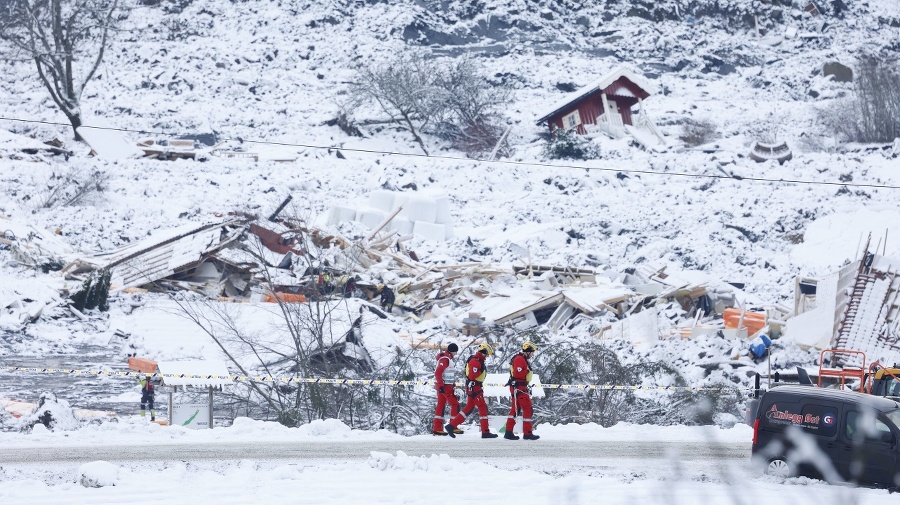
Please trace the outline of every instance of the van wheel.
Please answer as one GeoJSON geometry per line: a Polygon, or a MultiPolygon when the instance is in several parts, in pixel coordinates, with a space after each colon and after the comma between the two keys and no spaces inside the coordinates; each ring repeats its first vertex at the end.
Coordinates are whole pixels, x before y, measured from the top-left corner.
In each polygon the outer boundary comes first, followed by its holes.
{"type": "Polygon", "coordinates": [[[766,470],[766,474],[769,475],[781,478],[792,477],[792,470],[788,462],[781,458],[776,458],[769,461],[766,470]]]}

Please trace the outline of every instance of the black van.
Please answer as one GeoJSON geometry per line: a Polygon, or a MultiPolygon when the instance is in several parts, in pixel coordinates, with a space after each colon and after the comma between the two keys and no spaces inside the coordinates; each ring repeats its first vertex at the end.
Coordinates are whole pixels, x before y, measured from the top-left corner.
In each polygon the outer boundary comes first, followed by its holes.
{"type": "Polygon", "coordinates": [[[755,462],[763,465],[767,474],[784,477],[793,476],[806,476],[823,479],[829,482],[848,482],[900,489],[900,403],[886,398],[852,392],[805,385],[786,385],[776,387],[762,395],[754,418],[752,454],[755,462]]]}

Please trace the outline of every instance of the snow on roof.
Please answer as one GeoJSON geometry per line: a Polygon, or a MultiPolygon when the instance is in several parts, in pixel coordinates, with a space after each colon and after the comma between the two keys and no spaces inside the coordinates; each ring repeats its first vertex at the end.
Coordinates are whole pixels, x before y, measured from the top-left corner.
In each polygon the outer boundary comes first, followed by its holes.
{"type": "Polygon", "coordinates": [[[568,94],[562,99],[557,102],[544,114],[536,122],[541,123],[557,112],[564,108],[570,104],[577,101],[598,90],[604,89],[620,78],[624,77],[652,95],[655,91],[655,87],[651,84],[635,70],[629,66],[623,65],[615,69],[583,87],[578,91],[568,94]]]}
{"type": "Polygon", "coordinates": [[[534,291],[500,293],[480,299],[475,299],[466,311],[479,313],[486,321],[502,322],[508,319],[514,314],[527,308],[535,310],[545,305],[549,306],[561,300],[560,293],[553,291],[534,291]]]}
{"type": "Polygon", "coordinates": [[[144,151],[139,148],[136,144],[128,142],[118,131],[110,129],[87,126],[82,126],[76,129],[78,133],[82,138],[100,158],[111,159],[120,159],[139,158],[144,156],[144,151]]]}
{"type": "Polygon", "coordinates": [[[569,303],[590,314],[596,313],[603,309],[603,305],[621,300],[636,295],[633,290],[625,286],[608,285],[587,287],[577,286],[568,286],[563,289],[563,295],[569,303]]]}
{"type": "Polygon", "coordinates": [[[229,385],[234,382],[230,379],[221,377],[230,377],[227,365],[224,361],[208,360],[189,360],[187,361],[167,361],[158,363],[159,373],[163,375],[163,383],[168,386],[197,386],[201,387],[229,385]]]}
{"type": "Polygon", "coordinates": [[[156,233],[149,238],[129,245],[108,253],[102,253],[85,260],[93,263],[112,267],[121,266],[113,269],[113,285],[118,288],[122,288],[144,284],[172,274],[180,268],[200,260],[202,255],[222,244],[221,228],[237,221],[231,220],[199,224],[194,223],[156,233]]]}

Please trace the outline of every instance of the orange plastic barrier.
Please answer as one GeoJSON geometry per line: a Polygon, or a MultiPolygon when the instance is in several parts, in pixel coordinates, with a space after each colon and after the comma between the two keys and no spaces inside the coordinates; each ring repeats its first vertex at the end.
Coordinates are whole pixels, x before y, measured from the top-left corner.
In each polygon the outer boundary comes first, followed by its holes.
{"type": "Polygon", "coordinates": [[[154,373],[157,368],[157,363],[150,359],[146,358],[132,357],[128,357],[128,368],[142,373],[154,373]]]}
{"type": "Polygon", "coordinates": [[[283,293],[277,293],[267,292],[263,301],[273,303],[277,302],[277,300],[281,300],[282,303],[303,303],[307,302],[307,298],[303,294],[283,293]]]}
{"type": "MultiPolygon", "coordinates": [[[[764,327],[767,323],[767,318],[765,313],[746,311],[743,316],[743,326],[747,328],[749,334],[754,334],[764,327]]],[[[729,308],[724,311],[723,316],[726,328],[737,329],[741,317],[741,313],[740,309],[734,308],[729,308]]]]}

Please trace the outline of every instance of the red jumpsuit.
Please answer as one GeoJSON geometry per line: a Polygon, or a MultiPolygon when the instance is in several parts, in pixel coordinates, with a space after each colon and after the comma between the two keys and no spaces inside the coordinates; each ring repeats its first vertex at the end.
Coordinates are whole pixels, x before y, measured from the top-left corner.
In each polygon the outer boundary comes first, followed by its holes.
{"type": "Polygon", "coordinates": [[[444,426],[444,413],[447,405],[449,404],[451,418],[459,413],[459,403],[454,391],[455,377],[455,370],[450,366],[452,357],[450,352],[443,351],[436,356],[437,364],[435,371],[435,376],[437,395],[437,402],[433,424],[433,431],[438,432],[443,430],[444,426]]]}
{"type": "Polygon", "coordinates": [[[532,434],[533,426],[533,413],[531,396],[528,390],[528,386],[532,377],[532,373],[528,361],[523,352],[519,352],[513,359],[510,365],[511,383],[510,387],[511,397],[511,406],[506,425],[506,432],[513,433],[515,426],[515,419],[520,409],[523,417],[523,431],[526,436],[532,434]]]}
{"type": "Polygon", "coordinates": [[[488,409],[484,397],[483,388],[482,384],[486,377],[485,355],[481,352],[476,352],[473,356],[469,358],[466,365],[467,391],[467,401],[464,409],[450,420],[449,425],[455,428],[464,422],[467,415],[477,407],[479,414],[480,427],[483,434],[489,433],[488,409]]]}

